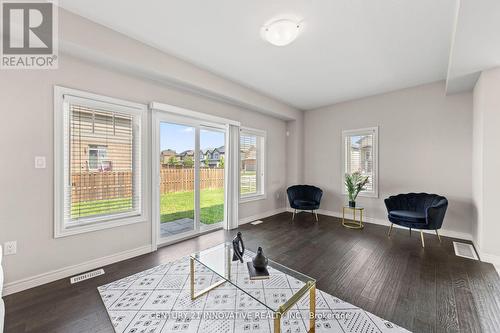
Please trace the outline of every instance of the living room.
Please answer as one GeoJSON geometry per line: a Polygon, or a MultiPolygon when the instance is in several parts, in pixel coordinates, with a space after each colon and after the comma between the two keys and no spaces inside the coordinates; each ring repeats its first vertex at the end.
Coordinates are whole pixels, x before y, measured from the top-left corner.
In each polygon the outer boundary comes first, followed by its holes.
{"type": "Polygon", "coordinates": [[[0,222],[0,331],[10,332],[498,332],[500,325],[500,249],[495,207],[498,187],[500,104],[500,4],[494,1],[293,1],[253,2],[229,1],[138,2],[109,0],[9,1],[2,1],[2,61],[0,69],[2,156],[8,156],[1,167],[0,222]]]}

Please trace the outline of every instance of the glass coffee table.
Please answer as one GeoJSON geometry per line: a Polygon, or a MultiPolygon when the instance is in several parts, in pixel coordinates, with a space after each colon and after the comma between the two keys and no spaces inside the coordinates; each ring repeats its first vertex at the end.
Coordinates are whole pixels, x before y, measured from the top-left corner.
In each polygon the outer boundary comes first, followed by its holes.
{"type": "Polygon", "coordinates": [[[309,292],[309,305],[310,309],[309,314],[309,332],[315,332],[316,280],[270,260],[268,266],[270,279],[258,280],[249,280],[249,275],[247,267],[247,263],[255,255],[253,252],[246,250],[244,256],[244,263],[237,261],[232,261],[233,255],[232,243],[224,243],[211,248],[191,254],[190,259],[190,285],[191,299],[195,299],[205,294],[223,284],[228,283],[232,285],[262,305],[266,310],[271,311],[274,324],[274,332],[279,333],[281,330],[281,318],[291,309],[309,292]],[[271,301],[264,297],[257,297],[254,292],[256,287],[250,284],[254,281],[262,281],[264,292],[266,288],[266,281],[273,281],[273,275],[292,282],[296,291],[293,291],[290,282],[286,282],[291,294],[285,298],[283,303],[279,303],[275,300],[271,301]],[[200,291],[195,291],[195,283],[196,267],[198,263],[218,276],[221,279],[207,288],[200,291]]]}

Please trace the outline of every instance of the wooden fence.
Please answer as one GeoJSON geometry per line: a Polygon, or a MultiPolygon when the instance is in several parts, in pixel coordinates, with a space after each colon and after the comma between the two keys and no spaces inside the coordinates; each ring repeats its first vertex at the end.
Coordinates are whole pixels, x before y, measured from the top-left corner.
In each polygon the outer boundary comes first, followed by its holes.
{"type": "MultiPolygon", "coordinates": [[[[108,172],[85,172],[72,175],[72,202],[103,200],[132,197],[132,173],[128,171],[110,171],[108,172]]],[[[188,191],[194,191],[194,168],[165,168],[160,170],[160,194],[175,192],[188,191]]],[[[200,168],[200,185],[201,189],[215,189],[224,187],[224,168],[200,168]]]]}

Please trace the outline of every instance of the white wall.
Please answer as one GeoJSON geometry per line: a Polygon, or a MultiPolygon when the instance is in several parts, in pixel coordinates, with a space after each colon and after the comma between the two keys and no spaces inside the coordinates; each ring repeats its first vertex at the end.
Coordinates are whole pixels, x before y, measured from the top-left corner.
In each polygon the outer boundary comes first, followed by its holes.
{"type": "MultiPolygon", "coordinates": [[[[4,258],[6,292],[23,289],[35,283],[44,283],[68,273],[68,268],[74,273],[91,268],[104,259],[112,261],[147,251],[151,242],[151,227],[148,222],[58,239],[53,239],[53,85],[60,85],[141,103],[161,102],[240,121],[242,125],[267,131],[266,181],[267,199],[241,204],[239,208],[240,220],[247,220],[283,209],[285,203],[283,194],[287,184],[287,165],[299,165],[295,159],[300,158],[299,145],[288,145],[287,140],[296,142],[303,126],[303,112],[276,100],[148,46],[117,32],[61,9],[59,9],[59,24],[60,67],[56,70],[2,71],[0,75],[0,107],[3,117],[0,127],[0,153],[3,158],[0,168],[0,242],[18,240],[18,254],[4,258]],[[47,169],[34,169],[34,156],[47,156],[47,169]],[[287,122],[296,123],[297,129],[290,137],[286,137],[287,122]]],[[[300,174],[302,170],[296,170],[293,175],[300,174]]]]}
{"type": "Polygon", "coordinates": [[[62,54],[59,70],[48,70],[2,71],[0,78],[0,108],[2,112],[0,150],[2,158],[0,178],[0,242],[18,240],[18,254],[4,257],[5,281],[8,285],[15,281],[122,252],[143,247],[151,243],[150,224],[142,223],[57,239],[53,239],[53,85],[60,85],[141,103],[157,101],[240,121],[244,126],[267,130],[267,183],[268,199],[247,203],[240,205],[240,219],[283,208],[284,201],[276,199],[275,193],[284,189],[286,181],[286,122],[282,120],[166,87],[155,82],[137,78],[99,67],[62,54]],[[47,156],[47,169],[34,169],[34,156],[47,156]]]}
{"type": "Polygon", "coordinates": [[[474,89],[474,117],[473,127],[474,131],[473,152],[474,159],[473,178],[473,195],[478,224],[473,233],[475,242],[480,251],[480,255],[485,259],[494,263],[500,268],[500,245],[499,241],[500,229],[500,223],[498,223],[498,209],[500,181],[499,175],[500,165],[500,68],[483,71],[474,89]]]}
{"type": "Polygon", "coordinates": [[[315,110],[305,112],[305,125],[304,170],[306,182],[317,185],[324,190],[324,198],[321,205],[321,209],[339,213],[346,199],[341,193],[343,182],[341,164],[341,136],[342,130],[379,126],[379,198],[368,198],[358,197],[358,203],[366,208],[366,215],[371,218],[385,221],[387,214],[383,199],[394,194],[409,192],[425,192],[441,194],[448,198],[449,206],[444,223],[443,228],[455,235],[469,238],[473,227],[471,166],[472,148],[472,94],[466,93],[446,97],[444,81],[335,105],[315,110]]]}

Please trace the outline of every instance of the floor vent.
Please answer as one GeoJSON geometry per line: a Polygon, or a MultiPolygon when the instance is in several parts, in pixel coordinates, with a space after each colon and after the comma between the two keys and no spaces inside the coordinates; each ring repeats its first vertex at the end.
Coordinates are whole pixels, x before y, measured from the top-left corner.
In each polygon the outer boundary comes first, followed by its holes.
{"type": "Polygon", "coordinates": [[[252,222],[249,224],[256,225],[263,223],[263,221],[261,220],[257,220],[252,222]]]}
{"type": "Polygon", "coordinates": [[[453,243],[456,256],[464,257],[469,259],[478,260],[478,258],[475,251],[473,246],[470,244],[466,243],[456,242],[454,241],[453,243]]]}
{"type": "Polygon", "coordinates": [[[76,276],[70,278],[71,285],[72,284],[73,284],[89,279],[102,275],[105,273],[103,269],[99,269],[94,271],[89,272],[76,276]]]}

